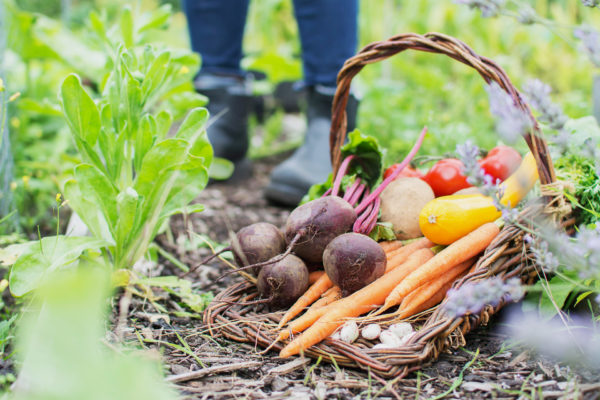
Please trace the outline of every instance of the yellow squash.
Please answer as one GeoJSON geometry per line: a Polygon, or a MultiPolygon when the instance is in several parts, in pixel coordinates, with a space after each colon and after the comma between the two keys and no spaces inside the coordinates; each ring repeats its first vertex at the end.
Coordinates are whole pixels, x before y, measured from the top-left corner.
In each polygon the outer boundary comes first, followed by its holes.
{"type": "MultiPolygon", "coordinates": [[[[452,243],[485,223],[494,221],[502,215],[495,207],[491,198],[480,194],[472,194],[470,195],[453,195],[439,197],[427,203],[421,211],[419,217],[419,224],[423,235],[435,243],[445,245],[452,243]]],[[[538,178],[538,172],[533,154],[529,152],[523,159],[518,169],[500,185],[504,193],[500,203],[513,207],[517,205],[533,187],[538,178]]]]}

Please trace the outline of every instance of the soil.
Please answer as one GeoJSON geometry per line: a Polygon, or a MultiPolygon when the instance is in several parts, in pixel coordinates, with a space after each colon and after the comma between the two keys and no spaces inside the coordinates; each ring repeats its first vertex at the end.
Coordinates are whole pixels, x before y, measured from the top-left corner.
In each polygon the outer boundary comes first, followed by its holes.
{"type": "MultiPolygon", "coordinates": [[[[467,335],[466,347],[444,353],[433,363],[397,382],[386,382],[364,371],[341,368],[314,360],[294,359],[280,360],[274,352],[262,353],[253,346],[211,337],[199,315],[191,313],[166,294],[160,302],[170,313],[160,313],[143,299],[133,298],[127,323],[127,337],[137,340],[134,331],[149,339],[167,344],[162,345],[148,344],[148,348],[160,351],[168,378],[186,398],[201,399],[241,398],[246,399],[283,399],[376,398],[385,399],[416,398],[600,398],[600,380],[594,372],[580,370],[537,356],[510,342],[509,337],[502,333],[502,312],[488,326],[479,328],[467,335]]],[[[211,183],[197,200],[206,206],[203,212],[185,217],[174,218],[168,233],[158,237],[160,245],[187,265],[193,266],[212,252],[207,248],[194,245],[192,231],[221,244],[227,242],[229,233],[255,222],[264,221],[282,226],[290,210],[269,204],[261,193],[272,169],[286,154],[255,162],[252,178],[240,183],[211,183]]],[[[194,290],[217,292],[242,279],[238,274],[230,274],[223,279],[216,280],[230,268],[217,260],[192,271],[186,278],[192,280],[194,290]]],[[[183,276],[183,272],[167,261],[161,260],[162,274],[183,276]]]]}

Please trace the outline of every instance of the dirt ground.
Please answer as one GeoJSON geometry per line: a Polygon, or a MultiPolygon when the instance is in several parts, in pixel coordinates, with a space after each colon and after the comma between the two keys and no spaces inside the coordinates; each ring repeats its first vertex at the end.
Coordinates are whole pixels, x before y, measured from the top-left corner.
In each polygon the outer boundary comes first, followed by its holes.
{"type": "MultiPolygon", "coordinates": [[[[160,316],[144,301],[133,299],[128,326],[159,343],[147,346],[159,350],[166,365],[168,378],[188,399],[281,399],[378,398],[382,399],[459,398],[573,398],[600,399],[600,378],[592,372],[580,370],[539,357],[514,344],[502,332],[502,313],[496,316],[490,325],[479,328],[467,336],[468,346],[442,354],[438,360],[396,382],[387,382],[364,371],[340,368],[306,359],[281,360],[272,352],[262,354],[253,346],[210,336],[201,318],[160,316]]],[[[191,249],[187,246],[188,229],[222,243],[227,242],[228,233],[254,222],[265,221],[282,226],[290,210],[269,204],[262,195],[270,171],[284,156],[280,156],[255,162],[253,177],[245,182],[234,184],[212,183],[197,200],[206,206],[205,211],[186,218],[180,217],[173,220],[170,234],[159,237],[159,243],[188,265],[193,265],[210,253],[207,248],[191,249]]],[[[189,275],[197,290],[217,292],[243,278],[234,273],[221,281],[215,280],[229,268],[219,262],[212,262],[189,275]]],[[[171,312],[181,310],[181,306],[172,298],[163,302],[171,312]]],[[[163,274],[183,274],[165,260],[163,274]]]]}

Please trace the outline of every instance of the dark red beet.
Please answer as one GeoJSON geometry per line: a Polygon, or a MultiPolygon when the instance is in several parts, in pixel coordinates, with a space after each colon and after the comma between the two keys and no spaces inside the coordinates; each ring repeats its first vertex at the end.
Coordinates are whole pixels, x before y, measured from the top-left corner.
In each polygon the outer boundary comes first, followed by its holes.
{"type": "Polygon", "coordinates": [[[380,277],[384,274],[386,266],[386,256],[384,251],[379,244],[369,237],[365,235],[356,233],[345,233],[332,240],[326,248],[323,255],[323,262],[325,271],[333,283],[340,287],[344,296],[356,291],[367,285],[380,277]]]}
{"type": "Polygon", "coordinates": [[[257,287],[259,292],[263,298],[270,299],[269,303],[274,307],[279,308],[287,307],[293,304],[308,288],[309,272],[304,262],[298,257],[290,253],[280,261],[263,266],[257,278],[257,287]]]}
{"type": "MultiPolygon", "coordinates": [[[[232,245],[235,260],[238,266],[252,265],[266,261],[285,251],[286,243],[283,234],[277,227],[272,224],[264,222],[261,222],[252,224],[241,229],[237,232],[236,236],[241,249],[237,249],[235,244],[232,245]],[[243,257],[238,254],[239,250],[243,253],[243,257]]],[[[261,267],[251,268],[256,277],[261,267]]]]}
{"type": "Polygon", "coordinates": [[[285,228],[285,237],[288,244],[298,235],[300,236],[293,248],[294,253],[309,263],[322,263],[323,251],[330,241],[341,234],[350,231],[356,218],[356,213],[348,202],[337,196],[327,196],[309,202],[296,208],[288,217],[285,228]]]}

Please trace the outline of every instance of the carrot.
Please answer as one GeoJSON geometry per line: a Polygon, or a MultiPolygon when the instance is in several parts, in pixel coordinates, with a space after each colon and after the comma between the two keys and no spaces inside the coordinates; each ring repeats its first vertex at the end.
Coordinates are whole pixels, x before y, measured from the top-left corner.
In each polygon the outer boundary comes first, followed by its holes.
{"type": "MultiPolygon", "coordinates": [[[[333,284],[327,275],[323,273],[296,302],[292,306],[283,316],[278,325],[278,328],[281,328],[288,322],[303,311],[320,297],[327,290],[331,288],[333,284]]],[[[418,248],[416,246],[408,247],[407,251],[418,248]]],[[[389,251],[392,252],[397,249],[403,249],[398,247],[389,251]]],[[[318,314],[313,314],[311,318],[317,315],[318,314]]],[[[396,263],[398,266],[400,263],[396,263]]],[[[417,242],[413,242],[412,244],[417,242]]],[[[310,282],[310,275],[309,280],[310,282]]]]}
{"type": "Polygon", "coordinates": [[[309,284],[311,285],[315,283],[325,272],[321,270],[319,271],[314,271],[309,273],[309,284]]]}
{"type": "Polygon", "coordinates": [[[397,250],[403,246],[402,241],[398,240],[391,240],[389,241],[385,241],[379,242],[379,244],[386,253],[397,250]]]}
{"type": "Polygon", "coordinates": [[[442,301],[447,291],[458,278],[464,275],[469,267],[474,263],[475,259],[470,259],[457,265],[451,269],[445,274],[436,279],[425,284],[416,289],[404,298],[396,314],[400,318],[407,318],[420,312],[429,309],[442,301]]]}
{"type": "Polygon", "coordinates": [[[278,325],[279,328],[283,327],[286,323],[300,313],[315,301],[327,290],[333,286],[332,282],[326,274],[324,274],[307,289],[307,290],[283,316],[278,325]]]}
{"type": "Polygon", "coordinates": [[[285,358],[296,354],[326,338],[338,328],[347,318],[356,317],[370,311],[375,307],[382,304],[390,291],[408,274],[432,258],[435,254],[429,249],[421,249],[412,254],[402,266],[394,269],[365,287],[347,297],[337,301],[326,307],[326,313],[303,333],[283,348],[280,353],[280,357],[285,358]]]}
{"type": "MultiPolygon", "coordinates": [[[[329,310],[328,308],[316,308],[310,307],[304,315],[293,321],[289,325],[286,329],[281,331],[278,337],[278,340],[284,340],[288,338],[291,333],[296,333],[301,332],[309,327],[329,310]]],[[[388,263],[386,266],[385,276],[398,282],[414,270],[418,265],[405,263],[409,265],[399,264],[393,265],[388,263]]],[[[415,254],[419,253],[418,257],[426,257],[425,254],[432,258],[433,254],[430,249],[420,249],[412,253],[415,254]]]]}
{"type": "Polygon", "coordinates": [[[417,288],[443,274],[457,265],[473,257],[485,249],[498,234],[499,230],[498,226],[494,223],[486,223],[470,233],[454,242],[441,251],[434,257],[416,271],[407,276],[390,294],[386,300],[384,305],[376,314],[380,314],[391,307],[400,304],[404,297],[417,288]]]}
{"type": "Polygon", "coordinates": [[[433,247],[435,244],[426,238],[422,238],[411,242],[402,247],[390,252],[386,254],[387,258],[387,265],[400,265],[405,262],[409,255],[420,249],[433,247]]]}

